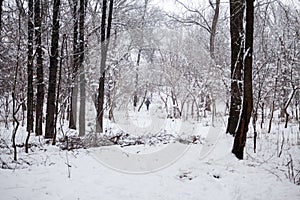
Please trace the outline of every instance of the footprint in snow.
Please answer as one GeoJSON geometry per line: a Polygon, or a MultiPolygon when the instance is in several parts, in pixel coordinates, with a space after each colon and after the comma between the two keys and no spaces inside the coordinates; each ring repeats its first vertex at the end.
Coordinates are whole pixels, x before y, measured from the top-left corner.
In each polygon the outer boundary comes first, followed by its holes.
{"type": "Polygon", "coordinates": [[[183,181],[188,180],[192,180],[198,176],[191,175],[193,174],[190,172],[184,172],[178,175],[177,176],[178,179],[183,181]]]}

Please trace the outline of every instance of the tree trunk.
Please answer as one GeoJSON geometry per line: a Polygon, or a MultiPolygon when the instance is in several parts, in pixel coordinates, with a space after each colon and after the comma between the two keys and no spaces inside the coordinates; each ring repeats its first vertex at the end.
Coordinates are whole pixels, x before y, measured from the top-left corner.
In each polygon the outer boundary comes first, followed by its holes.
{"type": "Polygon", "coordinates": [[[234,135],[236,130],[239,118],[241,106],[242,85],[241,84],[242,73],[241,73],[243,62],[243,47],[242,43],[243,27],[243,20],[244,0],[230,0],[230,23],[231,45],[231,99],[229,113],[228,123],[226,132],[234,135]]]}
{"type": "MultiPolygon", "coordinates": [[[[58,81],[56,97],[56,106],[55,115],[54,130],[54,134],[52,142],[52,145],[54,145],[56,144],[57,128],[57,122],[59,110],[58,107],[59,103],[60,91],[61,87],[62,73],[62,67],[64,55],[64,47],[66,39],[66,35],[64,33],[61,46],[61,50],[60,59],[61,57],[59,64],[59,72],[58,81]]],[[[62,111],[61,114],[62,116],[62,111]]]]}
{"type": "Polygon", "coordinates": [[[260,128],[263,129],[263,125],[265,120],[264,105],[264,102],[262,102],[261,109],[261,119],[260,128]]]}
{"type": "Polygon", "coordinates": [[[33,131],[33,37],[34,31],[33,16],[33,0],[29,0],[28,3],[28,43],[27,48],[28,46],[27,73],[27,131],[29,132],[33,131]]]}
{"type": "Polygon", "coordinates": [[[3,0],[0,0],[0,37],[1,39],[2,27],[2,12],[3,8],[2,10],[3,0]]]}
{"type": "Polygon", "coordinates": [[[216,6],[213,19],[210,37],[210,57],[213,59],[215,59],[215,39],[217,27],[218,20],[219,14],[220,0],[216,0],[216,2],[215,6],[216,6]]]}
{"type": "Polygon", "coordinates": [[[286,129],[288,124],[289,118],[289,113],[287,111],[288,108],[297,90],[300,89],[300,88],[298,88],[294,86],[293,87],[291,94],[290,94],[288,99],[284,106],[283,111],[285,115],[285,127],[286,129]]]}
{"type": "Polygon", "coordinates": [[[78,87],[78,83],[77,79],[78,69],[78,25],[78,19],[77,10],[78,0],[73,0],[73,60],[72,65],[73,63],[72,82],[70,100],[71,104],[70,109],[69,129],[76,129],[77,115],[77,107],[78,87]]]}
{"type": "Polygon", "coordinates": [[[84,136],[85,134],[85,108],[86,104],[85,99],[86,101],[85,79],[84,64],[83,66],[84,58],[84,32],[85,4],[85,0],[80,0],[79,15],[79,57],[80,77],[80,103],[79,122],[79,136],[84,136]]]}
{"type": "Polygon", "coordinates": [[[235,134],[234,142],[233,146],[232,153],[235,154],[238,159],[243,159],[244,151],[248,129],[253,107],[252,79],[252,64],[253,42],[253,35],[254,13],[254,0],[246,0],[246,14],[245,47],[244,73],[243,96],[242,112],[240,117],[237,130],[235,134]]]}
{"type": "Polygon", "coordinates": [[[105,41],[105,32],[106,20],[107,0],[103,0],[102,5],[102,9],[101,28],[101,51],[100,76],[98,92],[98,98],[97,111],[96,130],[98,132],[103,133],[103,117],[104,111],[103,107],[104,99],[104,93],[105,73],[106,64],[105,51],[105,46],[106,48],[105,41]]]}
{"type": "Polygon", "coordinates": [[[21,33],[21,14],[19,11],[18,20],[18,33],[19,37],[18,39],[17,58],[17,64],[15,70],[13,86],[12,97],[12,103],[13,103],[12,107],[13,111],[12,110],[13,118],[13,126],[14,126],[12,134],[12,146],[14,150],[14,160],[17,161],[17,151],[16,140],[15,140],[18,128],[20,124],[16,115],[23,103],[19,103],[18,107],[16,109],[16,104],[17,102],[15,94],[16,94],[16,87],[18,74],[19,72],[20,58],[19,58],[21,46],[20,48],[21,39],[20,36],[21,36],[20,31],[21,33]]]}
{"type": "MultiPolygon", "coordinates": [[[[113,11],[113,0],[110,1],[109,9],[108,20],[107,33],[106,38],[107,36],[107,44],[106,51],[108,51],[108,49],[110,41],[111,27],[113,11]]],[[[108,95],[109,114],[109,120],[114,120],[113,113],[113,105],[112,101],[113,102],[111,98],[111,90],[109,90],[108,95]]],[[[111,80],[111,75],[110,78],[111,80]]]]}
{"type": "MultiPolygon", "coordinates": [[[[268,133],[270,133],[271,132],[272,124],[273,117],[275,109],[275,102],[277,90],[278,78],[277,79],[279,69],[279,65],[277,62],[276,76],[275,80],[274,93],[273,97],[271,110],[269,123],[268,128],[268,133]]],[[[279,63],[279,60],[278,61],[279,63]]]]}
{"type": "Polygon", "coordinates": [[[97,123],[96,130],[98,132],[103,132],[103,125],[104,103],[104,99],[105,93],[104,95],[105,90],[104,89],[105,81],[106,61],[109,42],[111,26],[112,21],[113,7],[113,0],[110,0],[109,11],[108,21],[107,28],[107,33],[105,33],[106,20],[107,0],[103,0],[102,10],[101,29],[101,59],[100,76],[98,92],[97,116],[97,118],[96,125],[97,123]]]}
{"type": "Polygon", "coordinates": [[[299,104],[297,99],[296,97],[295,104],[295,118],[297,122],[299,119],[298,110],[298,106],[299,104]]]}
{"type": "Polygon", "coordinates": [[[43,113],[44,93],[44,87],[43,62],[43,57],[42,42],[41,31],[42,33],[41,20],[42,20],[41,11],[40,0],[35,0],[34,10],[35,10],[34,20],[35,22],[35,41],[36,45],[37,63],[36,62],[37,68],[37,84],[36,105],[36,128],[35,126],[36,135],[38,136],[43,134],[42,127],[43,117],[43,113]]]}
{"type": "Polygon", "coordinates": [[[54,118],[56,107],[55,103],[56,95],[56,85],[57,77],[58,57],[58,53],[59,31],[59,18],[60,0],[54,0],[53,9],[52,31],[50,57],[49,77],[48,92],[47,100],[46,119],[46,124],[45,137],[46,139],[53,138],[55,125],[54,124],[54,118]]]}
{"type": "Polygon", "coordinates": [[[33,130],[33,94],[33,57],[33,36],[34,32],[33,15],[33,0],[29,0],[28,3],[28,41],[27,48],[28,46],[27,74],[27,136],[25,142],[25,152],[28,153],[28,145],[30,134],[33,130]]]}

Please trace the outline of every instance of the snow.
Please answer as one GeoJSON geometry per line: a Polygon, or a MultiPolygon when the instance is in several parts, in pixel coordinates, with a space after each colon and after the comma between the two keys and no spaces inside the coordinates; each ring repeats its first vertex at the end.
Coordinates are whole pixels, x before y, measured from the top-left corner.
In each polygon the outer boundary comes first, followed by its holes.
{"type": "MultiPolygon", "coordinates": [[[[1,198],[6,200],[15,199],[73,199],[104,199],[108,200],[118,199],[129,200],[142,199],[220,199],[224,200],[241,199],[300,199],[300,188],[286,180],[281,180],[251,160],[238,161],[230,152],[232,141],[232,136],[217,134],[212,137],[219,137],[218,142],[207,156],[201,158],[202,150],[210,146],[209,142],[202,144],[185,144],[171,143],[175,147],[183,146],[186,150],[178,159],[162,168],[152,171],[140,171],[140,173],[133,173],[135,169],[151,167],[153,160],[149,164],[134,162],[134,165],[130,165],[132,160],[141,159],[140,154],[149,155],[149,150],[153,153],[155,149],[160,149],[160,146],[149,146],[139,145],[121,148],[128,153],[126,159],[113,164],[120,164],[119,169],[115,169],[107,163],[103,165],[102,158],[114,155],[116,149],[121,149],[119,146],[114,146],[86,149],[79,149],[71,151],[63,151],[56,147],[46,145],[28,154],[20,153],[19,157],[30,161],[31,165],[22,169],[8,170],[0,169],[0,190],[1,198]],[[70,179],[68,176],[67,157],[70,165],[70,179]],[[125,164],[134,168],[125,170],[125,164]],[[120,169],[124,169],[123,173],[120,169]]],[[[159,158],[163,160],[167,158],[163,156],[159,158]]],[[[162,152],[161,149],[155,153],[162,152]]]]}
{"type": "MultiPolygon", "coordinates": [[[[300,189],[298,185],[294,184],[287,178],[289,155],[293,157],[293,165],[296,177],[300,166],[299,141],[299,131],[298,126],[291,124],[287,130],[274,119],[273,132],[267,135],[264,130],[258,130],[257,153],[253,153],[252,128],[250,127],[245,153],[245,160],[237,160],[231,152],[233,137],[225,134],[225,117],[217,116],[214,127],[210,126],[211,116],[201,119],[201,123],[190,120],[170,119],[161,119],[161,110],[157,110],[159,106],[152,103],[148,112],[143,106],[140,114],[128,109],[127,117],[119,117],[125,114],[123,110],[115,111],[119,114],[118,123],[121,128],[115,124],[109,124],[107,119],[105,127],[110,129],[106,132],[111,138],[116,133],[121,135],[122,142],[98,147],[75,149],[69,151],[61,150],[60,145],[54,146],[46,143],[43,137],[37,137],[31,136],[30,141],[33,145],[28,154],[24,153],[24,147],[18,149],[18,163],[12,161],[12,153],[10,140],[12,127],[5,129],[2,122],[0,129],[0,161],[5,163],[12,169],[0,169],[0,199],[10,200],[17,199],[72,200],[76,199],[85,200],[103,199],[108,200],[130,200],[151,199],[159,200],[178,199],[191,200],[208,199],[221,200],[292,199],[300,199],[300,189]],[[130,144],[135,138],[139,138],[143,143],[129,146],[123,144],[130,144]],[[285,139],[281,157],[279,155],[283,135],[285,139]],[[131,123],[131,129],[127,129],[121,126],[127,123],[131,123]],[[127,136],[128,130],[138,134],[134,136],[127,136]],[[157,126],[154,133],[149,133],[152,126],[157,126]]],[[[20,128],[17,134],[17,144],[22,144],[26,137],[25,126],[20,128]]],[[[69,130],[64,125],[60,128],[66,135],[73,136],[77,133],[69,130]]],[[[218,106],[221,111],[223,107],[218,106]]],[[[88,119],[93,117],[88,115],[88,119]]]]}

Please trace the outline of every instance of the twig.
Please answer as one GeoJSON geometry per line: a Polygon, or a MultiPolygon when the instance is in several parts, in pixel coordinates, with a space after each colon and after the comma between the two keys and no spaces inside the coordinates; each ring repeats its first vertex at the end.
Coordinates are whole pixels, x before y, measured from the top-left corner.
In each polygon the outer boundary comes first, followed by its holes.
{"type": "Polygon", "coordinates": [[[278,175],[274,172],[271,170],[264,168],[263,169],[270,173],[274,175],[282,182],[282,179],[278,176],[280,175],[278,175]]]}
{"type": "MultiPolygon", "coordinates": [[[[66,163],[65,164],[67,165],[68,173],[68,178],[70,178],[70,169],[71,165],[69,163],[68,155],[68,151],[66,151],[66,163]]],[[[68,148],[68,138],[66,135],[67,145],[67,150],[68,148]]]]}
{"type": "Polygon", "coordinates": [[[278,157],[280,157],[282,153],[284,142],[285,141],[284,132],[282,132],[282,141],[280,151],[278,155],[278,157]]]}

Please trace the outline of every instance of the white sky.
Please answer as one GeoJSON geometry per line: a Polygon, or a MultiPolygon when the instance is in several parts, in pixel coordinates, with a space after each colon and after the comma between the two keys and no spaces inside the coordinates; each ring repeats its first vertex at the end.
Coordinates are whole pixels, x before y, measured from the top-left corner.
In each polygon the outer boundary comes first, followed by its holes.
{"type": "MultiPolygon", "coordinates": [[[[185,9],[180,5],[177,3],[174,2],[177,0],[153,0],[152,3],[157,5],[161,7],[166,11],[171,12],[179,12],[185,9]]],[[[190,5],[191,9],[192,8],[202,7],[203,8],[209,5],[209,0],[179,0],[182,2],[186,4],[186,5],[190,5]]],[[[299,9],[300,9],[300,0],[277,0],[282,2],[285,4],[290,5],[299,9]]],[[[229,3],[229,0],[221,0],[221,3],[225,3],[223,4],[229,3]]],[[[263,0],[258,0],[261,1],[263,0]]],[[[214,0],[213,1],[214,3],[214,0]]]]}
{"type": "MultiPolygon", "coordinates": [[[[179,11],[184,10],[182,5],[178,4],[180,3],[174,3],[177,1],[173,0],[153,0],[153,4],[156,4],[161,7],[165,10],[169,12],[181,12],[179,11]]],[[[182,2],[187,5],[190,5],[192,9],[193,8],[198,7],[196,6],[200,4],[201,1],[201,5],[203,5],[208,4],[208,0],[179,0],[182,2]]]]}

